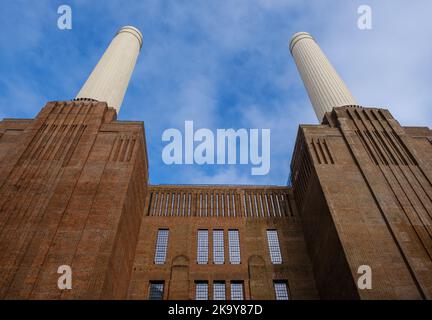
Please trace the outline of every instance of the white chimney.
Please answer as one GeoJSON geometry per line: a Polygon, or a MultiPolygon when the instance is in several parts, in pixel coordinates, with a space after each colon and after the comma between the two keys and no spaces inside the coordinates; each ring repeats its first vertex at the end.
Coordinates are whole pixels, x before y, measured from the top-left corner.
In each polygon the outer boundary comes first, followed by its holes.
{"type": "Polygon", "coordinates": [[[311,35],[305,32],[299,32],[294,34],[290,42],[289,47],[309,96],[314,109],[319,121],[322,121],[325,113],[331,111],[335,107],[350,105],[356,105],[357,103],[355,99],[326,57],[311,35]]]}
{"type": "Polygon", "coordinates": [[[133,71],[135,66],[138,55],[142,46],[143,40],[141,32],[137,28],[130,26],[125,26],[120,29],[115,36],[92,72],[81,89],[76,97],[77,100],[84,99],[89,99],[103,102],[107,102],[108,106],[114,108],[118,114],[133,71]]]}

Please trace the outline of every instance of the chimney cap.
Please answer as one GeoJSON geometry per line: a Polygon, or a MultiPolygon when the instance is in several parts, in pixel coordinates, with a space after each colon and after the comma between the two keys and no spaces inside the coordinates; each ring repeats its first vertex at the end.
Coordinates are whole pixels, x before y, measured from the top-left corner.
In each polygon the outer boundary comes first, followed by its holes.
{"type": "Polygon", "coordinates": [[[131,34],[136,37],[139,42],[140,46],[140,50],[141,48],[143,43],[143,39],[142,34],[136,27],[130,26],[123,26],[118,30],[116,34],[122,33],[123,32],[127,32],[131,34]]]}
{"type": "Polygon", "coordinates": [[[309,33],[305,32],[298,32],[293,35],[289,44],[289,48],[291,53],[296,43],[302,39],[310,39],[314,40],[314,39],[309,33]]]}

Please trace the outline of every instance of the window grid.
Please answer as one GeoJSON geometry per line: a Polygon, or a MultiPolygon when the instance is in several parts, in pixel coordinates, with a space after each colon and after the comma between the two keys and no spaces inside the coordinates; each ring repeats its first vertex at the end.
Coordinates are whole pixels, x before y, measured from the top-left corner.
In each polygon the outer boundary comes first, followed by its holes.
{"type": "Polygon", "coordinates": [[[208,230],[198,230],[198,245],[197,260],[198,264],[207,264],[208,262],[208,230]]]}
{"type": "Polygon", "coordinates": [[[276,300],[287,300],[289,299],[287,287],[287,283],[284,281],[274,281],[274,288],[275,292],[276,300]]]}
{"type": "Polygon", "coordinates": [[[225,282],[214,282],[213,285],[213,300],[226,300],[225,289],[225,282]]]}
{"type": "Polygon", "coordinates": [[[224,262],[224,231],[222,230],[213,230],[213,260],[214,264],[223,264],[224,262]]]}
{"type": "Polygon", "coordinates": [[[280,264],[282,263],[282,259],[278,238],[277,231],[275,230],[267,230],[267,234],[268,244],[270,254],[271,262],[274,264],[280,264]]]}
{"type": "Polygon", "coordinates": [[[240,256],[239,230],[230,230],[228,231],[229,243],[229,253],[230,263],[233,264],[240,264],[241,259],[240,256]]]}
{"type": "Polygon", "coordinates": [[[208,300],[208,283],[206,282],[197,282],[196,285],[196,300],[208,300]]]}
{"type": "Polygon", "coordinates": [[[164,264],[166,260],[167,247],[168,243],[169,230],[167,229],[159,229],[158,231],[157,238],[155,254],[154,263],[157,264],[164,264]]]}
{"type": "Polygon", "coordinates": [[[231,282],[231,300],[244,300],[243,282],[231,282]]]}
{"type": "Polygon", "coordinates": [[[149,295],[149,300],[162,300],[163,298],[164,287],[164,283],[162,282],[150,282],[149,295]]]}

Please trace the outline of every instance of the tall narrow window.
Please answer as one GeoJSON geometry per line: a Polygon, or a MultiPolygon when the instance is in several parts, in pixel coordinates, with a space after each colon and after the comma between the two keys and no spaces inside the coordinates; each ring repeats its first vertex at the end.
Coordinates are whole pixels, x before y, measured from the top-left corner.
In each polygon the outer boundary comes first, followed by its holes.
{"type": "Polygon", "coordinates": [[[154,263],[157,264],[164,264],[166,260],[166,256],[167,250],[168,240],[169,230],[167,229],[159,229],[158,231],[157,238],[155,254],[154,263]]]}
{"type": "Polygon", "coordinates": [[[231,282],[231,300],[244,300],[244,295],[243,282],[241,281],[237,281],[235,282],[231,282]]]}
{"type": "Polygon", "coordinates": [[[196,300],[208,300],[208,283],[206,282],[196,282],[196,291],[195,296],[196,300]]]}
{"type": "Polygon", "coordinates": [[[274,288],[275,292],[276,300],[287,300],[289,299],[287,285],[286,281],[274,281],[274,288]]]}
{"type": "Polygon", "coordinates": [[[216,300],[226,300],[225,289],[225,282],[219,281],[217,281],[213,283],[213,299],[216,300]]]}
{"type": "Polygon", "coordinates": [[[275,230],[267,230],[267,238],[271,261],[274,264],[280,264],[282,263],[282,259],[278,238],[277,231],[275,230]]]}
{"type": "Polygon", "coordinates": [[[164,282],[160,281],[162,282],[150,282],[149,293],[149,300],[161,300],[163,299],[164,287],[164,282]]]}
{"type": "Polygon", "coordinates": [[[222,230],[213,230],[213,259],[215,264],[223,264],[224,262],[224,231],[222,230]]]}
{"type": "Polygon", "coordinates": [[[198,241],[197,246],[198,244],[197,253],[197,263],[200,264],[207,264],[208,262],[208,230],[198,230],[198,241]]]}
{"type": "Polygon", "coordinates": [[[241,259],[240,258],[240,252],[239,235],[239,231],[237,230],[230,230],[228,231],[229,251],[229,255],[230,263],[233,264],[240,264],[241,259]]]}

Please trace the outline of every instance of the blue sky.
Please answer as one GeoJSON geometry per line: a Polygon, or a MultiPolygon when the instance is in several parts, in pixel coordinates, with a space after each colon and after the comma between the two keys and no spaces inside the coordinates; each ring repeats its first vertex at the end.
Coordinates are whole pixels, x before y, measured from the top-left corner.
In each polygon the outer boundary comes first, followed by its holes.
{"type": "Polygon", "coordinates": [[[119,115],[120,120],[144,120],[150,164],[150,182],[154,184],[181,183],[271,184],[286,185],[289,173],[289,165],[299,123],[313,124],[317,121],[287,46],[292,34],[298,31],[306,31],[312,34],[360,103],[365,106],[387,107],[402,125],[431,126],[432,120],[432,40],[432,1],[312,1],[286,0],[142,1],[43,1],[3,0],[0,13],[0,118],[33,118],[47,101],[73,99],[97,62],[118,28],[124,25],[135,25],[143,34],[144,44],[119,115]],[[271,170],[267,176],[251,176],[249,165],[164,165],[161,156],[163,147],[162,132],[169,127],[183,129],[185,120],[193,120],[196,128],[235,128],[271,128],[271,170]],[[57,9],[62,3],[72,7],[73,29],[62,31],[57,28],[57,9]],[[357,8],[364,3],[372,8],[373,30],[357,29],[357,8]]]}

